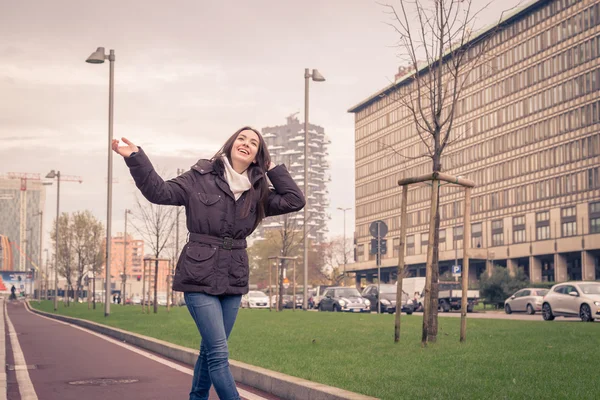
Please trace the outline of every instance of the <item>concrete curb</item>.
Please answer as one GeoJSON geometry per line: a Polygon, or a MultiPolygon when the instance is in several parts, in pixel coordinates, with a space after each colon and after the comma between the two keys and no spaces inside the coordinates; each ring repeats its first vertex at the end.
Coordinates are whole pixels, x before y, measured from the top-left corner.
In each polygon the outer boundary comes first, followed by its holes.
{"type": "MultiPolygon", "coordinates": [[[[286,400],[377,400],[376,398],[291,376],[230,359],[230,367],[235,380],[246,385],[253,387],[286,400]]],[[[153,338],[84,320],[40,311],[33,308],[26,302],[27,309],[35,313],[85,328],[150,351],[165,357],[191,366],[195,365],[198,355],[198,350],[180,346],[153,338]]]]}

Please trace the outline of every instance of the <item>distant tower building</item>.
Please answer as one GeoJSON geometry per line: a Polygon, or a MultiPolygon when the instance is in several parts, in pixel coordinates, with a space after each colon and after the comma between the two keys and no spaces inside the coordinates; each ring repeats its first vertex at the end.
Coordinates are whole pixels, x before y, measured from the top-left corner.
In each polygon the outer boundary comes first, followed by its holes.
{"type": "MultiPolygon", "coordinates": [[[[332,142],[325,136],[324,128],[309,123],[309,144],[308,155],[309,177],[308,186],[309,212],[308,216],[309,238],[318,243],[324,241],[328,230],[327,223],[330,217],[326,213],[326,209],[329,205],[327,184],[330,180],[328,173],[329,168],[327,146],[332,142]]],[[[288,170],[299,187],[304,191],[304,123],[298,120],[296,113],[287,117],[287,124],[279,126],[262,128],[262,134],[267,145],[273,162],[277,164],[285,164],[288,170]]],[[[281,228],[281,217],[268,217],[261,225],[254,234],[254,238],[258,240],[264,238],[264,233],[269,230],[281,228]]],[[[303,210],[291,216],[292,220],[296,223],[299,229],[303,227],[303,210]]]]}
{"type": "Polygon", "coordinates": [[[15,173],[0,175],[0,270],[8,270],[25,271],[29,270],[39,263],[41,254],[40,253],[42,215],[40,211],[44,208],[45,194],[39,174],[15,173]]]}

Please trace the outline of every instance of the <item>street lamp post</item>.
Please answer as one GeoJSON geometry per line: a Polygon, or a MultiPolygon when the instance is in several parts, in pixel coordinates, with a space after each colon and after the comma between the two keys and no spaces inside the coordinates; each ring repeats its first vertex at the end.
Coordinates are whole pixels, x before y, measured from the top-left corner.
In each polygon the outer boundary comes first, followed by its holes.
{"type": "Polygon", "coordinates": [[[54,280],[54,311],[57,311],[58,305],[57,295],[58,285],[58,251],[59,247],[58,243],[59,231],[59,212],[60,190],[60,171],[54,172],[56,171],[52,170],[46,175],[46,178],[51,179],[57,178],[57,205],[56,210],[55,233],[55,245],[54,280]]]}
{"type": "Polygon", "coordinates": [[[41,216],[40,217],[39,246],[38,269],[39,273],[38,294],[38,301],[41,300],[41,294],[43,283],[42,279],[43,275],[41,272],[42,263],[43,241],[43,211],[39,211],[37,215],[41,216]]]}
{"type": "Polygon", "coordinates": [[[308,168],[308,153],[309,135],[308,131],[309,127],[309,80],[311,77],[313,81],[318,82],[325,81],[325,78],[321,75],[317,69],[312,69],[312,75],[307,67],[304,74],[305,82],[305,103],[304,140],[304,190],[305,202],[303,218],[303,276],[304,280],[303,291],[303,309],[308,310],[308,230],[307,226],[308,220],[309,197],[308,190],[308,181],[309,177],[308,168]]]}
{"type": "Polygon", "coordinates": [[[49,260],[48,249],[44,249],[44,251],[46,254],[45,272],[44,292],[44,299],[47,300],[48,300],[48,286],[49,282],[48,273],[48,268],[49,260]]]}
{"type": "Polygon", "coordinates": [[[98,47],[96,51],[87,58],[86,62],[94,64],[101,64],[108,58],[110,66],[109,71],[109,107],[108,130],[108,172],[107,187],[108,185],[107,196],[106,250],[105,293],[105,317],[110,316],[110,303],[111,281],[110,273],[111,255],[111,224],[112,202],[112,145],[113,133],[114,77],[114,70],[115,52],[111,49],[109,54],[106,56],[104,47],[98,47]]]}
{"type": "Polygon", "coordinates": [[[126,272],[127,250],[127,216],[132,213],[130,209],[125,209],[124,239],[123,242],[124,249],[123,260],[123,270],[122,285],[123,283],[122,292],[122,305],[126,305],[126,279],[127,277],[126,272]]]}
{"type": "Polygon", "coordinates": [[[344,256],[343,258],[344,264],[343,275],[344,273],[343,280],[344,287],[346,284],[346,267],[347,263],[346,242],[346,212],[347,210],[351,210],[351,208],[347,208],[337,207],[337,209],[343,211],[344,218],[344,222],[343,227],[344,225],[343,238],[343,249],[344,256]]]}

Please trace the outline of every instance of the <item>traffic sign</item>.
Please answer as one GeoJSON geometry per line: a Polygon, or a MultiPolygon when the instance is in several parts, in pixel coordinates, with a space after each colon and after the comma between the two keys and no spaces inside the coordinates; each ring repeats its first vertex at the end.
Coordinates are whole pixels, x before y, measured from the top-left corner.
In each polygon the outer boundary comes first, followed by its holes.
{"type": "Polygon", "coordinates": [[[461,265],[453,265],[452,268],[452,275],[456,277],[459,276],[461,276],[462,271],[461,270],[461,265]]]}
{"type": "MultiPolygon", "coordinates": [[[[380,244],[380,254],[384,255],[387,254],[387,239],[381,239],[379,240],[380,244]]],[[[371,243],[370,254],[376,254],[378,253],[377,244],[378,240],[376,239],[371,239],[371,243]]]]}
{"type": "Polygon", "coordinates": [[[284,278],[283,282],[283,286],[286,290],[287,288],[288,290],[290,283],[288,278],[284,278]]]}
{"type": "Polygon", "coordinates": [[[388,228],[384,221],[378,220],[373,222],[370,225],[369,230],[372,236],[376,238],[379,236],[380,237],[385,237],[388,232],[388,228]]]}

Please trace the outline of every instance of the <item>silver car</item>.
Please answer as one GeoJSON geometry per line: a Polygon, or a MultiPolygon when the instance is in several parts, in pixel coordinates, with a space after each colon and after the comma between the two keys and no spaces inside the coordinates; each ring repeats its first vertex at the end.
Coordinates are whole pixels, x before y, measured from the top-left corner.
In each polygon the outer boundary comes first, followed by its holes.
{"type": "Polygon", "coordinates": [[[574,317],[578,317],[585,322],[591,322],[596,318],[600,319],[600,282],[571,282],[561,283],[553,286],[544,298],[542,308],[543,319],[547,321],[554,320],[556,316],[574,317]]]}
{"type": "Polygon", "coordinates": [[[506,314],[510,314],[513,312],[527,312],[527,314],[533,315],[537,311],[542,311],[543,298],[547,293],[549,289],[529,288],[525,288],[516,292],[505,301],[505,310],[506,314]]]}

